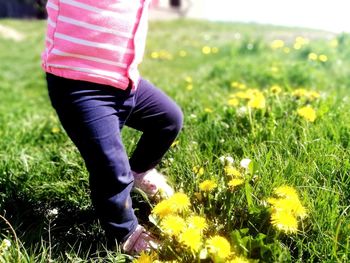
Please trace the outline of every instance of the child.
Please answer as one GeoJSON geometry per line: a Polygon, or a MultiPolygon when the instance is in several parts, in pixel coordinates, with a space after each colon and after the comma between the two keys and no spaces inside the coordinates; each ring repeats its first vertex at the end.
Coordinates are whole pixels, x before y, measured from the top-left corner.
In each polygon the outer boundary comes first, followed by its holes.
{"type": "Polygon", "coordinates": [[[130,193],[134,185],[146,192],[151,197],[160,191],[169,196],[174,191],[166,182],[165,178],[154,169],[175,139],[182,126],[183,115],[179,107],[161,91],[139,76],[137,66],[142,60],[146,38],[149,0],[48,0],[47,6],[48,18],[48,25],[45,50],[42,55],[42,65],[46,75],[50,99],[64,128],[81,153],[89,173],[91,197],[98,216],[109,238],[121,242],[126,253],[139,253],[152,247],[154,240],[138,223],[133,211],[130,193]],[[143,132],[135,150],[129,160],[122,143],[120,134],[123,124],[143,132]]]}

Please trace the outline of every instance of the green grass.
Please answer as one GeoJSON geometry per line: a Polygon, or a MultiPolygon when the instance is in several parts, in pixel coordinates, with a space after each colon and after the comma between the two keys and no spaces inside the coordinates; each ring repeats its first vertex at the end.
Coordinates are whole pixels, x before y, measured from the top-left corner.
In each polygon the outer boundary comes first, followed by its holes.
{"type": "MultiPolygon", "coordinates": [[[[182,107],[185,117],[184,129],[178,139],[179,143],[168,152],[159,168],[176,184],[176,190],[185,192],[191,198],[193,210],[207,217],[212,224],[211,231],[215,230],[229,239],[232,244],[240,244],[240,250],[245,256],[265,262],[350,262],[349,175],[350,106],[349,101],[350,77],[350,36],[310,30],[246,24],[231,24],[181,20],[170,22],[151,22],[145,58],[140,68],[143,76],[162,88],[182,107]],[[273,188],[289,184],[297,189],[301,201],[308,211],[308,217],[302,221],[298,234],[287,235],[277,232],[267,223],[269,211],[262,202],[273,193],[273,188]],[[224,186],[225,174],[218,157],[230,154],[238,163],[243,157],[252,159],[255,167],[245,185],[230,193],[224,186]],[[238,91],[230,85],[235,81],[260,90],[266,96],[266,108],[262,110],[253,109],[251,114],[240,114],[238,108],[227,105],[229,96],[238,91]],[[307,122],[297,115],[296,110],[309,102],[292,96],[292,91],[299,87],[320,92],[321,97],[309,103],[316,109],[317,119],[313,122],[307,122]],[[214,179],[220,182],[218,189],[199,203],[195,196],[203,179],[214,179]],[[274,39],[282,39],[290,49],[289,53],[271,49],[270,44],[274,39]],[[292,48],[297,35],[311,40],[299,50],[292,48]],[[310,52],[327,55],[328,60],[324,62],[308,60],[310,52]],[[282,87],[282,93],[277,96],[268,91],[273,84],[282,87]],[[205,46],[218,48],[218,52],[204,55],[201,49],[205,46]],[[204,174],[200,177],[192,171],[195,166],[204,168],[204,174]],[[188,90],[186,77],[192,77],[193,90],[188,90]],[[157,54],[163,54],[163,58],[153,59],[152,54],[157,54]],[[332,38],[339,42],[336,47],[330,45],[332,38]],[[180,50],[186,52],[185,58],[179,55],[180,50]]],[[[43,21],[25,21],[1,20],[0,24],[14,28],[25,35],[25,41],[18,42],[0,37],[0,215],[4,216],[16,231],[20,248],[16,249],[14,235],[5,221],[0,223],[0,239],[10,239],[13,246],[5,253],[0,251],[0,262],[16,262],[19,256],[21,262],[82,262],[124,262],[129,258],[117,252],[105,249],[105,237],[93,212],[89,198],[88,175],[82,160],[77,151],[62,129],[48,99],[44,75],[40,68],[40,55],[43,45],[45,26],[43,21]],[[51,209],[58,209],[58,215],[53,217],[48,214],[51,209]]],[[[131,153],[140,134],[126,127],[123,136],[127,150],[131,153]]],[[[135,193],[137,213],[149,208],[135,193]]],[[[183,253],[181,261],[191,261],[191,255],[183,253]]],[[[172,256],[169,251],[162,256],[172,256]]]]}

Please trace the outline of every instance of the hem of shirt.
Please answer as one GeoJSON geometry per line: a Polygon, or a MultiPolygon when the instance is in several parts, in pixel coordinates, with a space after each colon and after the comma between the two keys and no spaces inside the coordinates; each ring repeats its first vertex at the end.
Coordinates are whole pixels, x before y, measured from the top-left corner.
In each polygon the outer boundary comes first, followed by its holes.
{"type": "Polygon", "coordinates": [[[130,81],[134,84],[134,88],[136,89],[140,80],[140,76],[135,80],[129,80],[129,79],[126,81],[115,79],[101,75],[89,74],[82,72],[67,69],[63,69],[52,67],[45,67],[43,64],[43,70],[48,73],[61,77],[69,79],[84,81],[100,84],[108,86],[111,86],[115,88],[125,90],[129,87],[130,81]]]}

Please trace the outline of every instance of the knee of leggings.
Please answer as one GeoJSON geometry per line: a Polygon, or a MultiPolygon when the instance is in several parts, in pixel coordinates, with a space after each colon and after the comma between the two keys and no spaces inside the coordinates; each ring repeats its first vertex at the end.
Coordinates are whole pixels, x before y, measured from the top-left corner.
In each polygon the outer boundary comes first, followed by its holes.
{"type": "Polygon", "coordinates": [[[184,118],[183,113],[179,106],[175,105],[177,106],[173,107],[172,108],[167,115],[167,125],[166,129],[176,136],[179,133],[183,126],[183,120],[184,118]]]}

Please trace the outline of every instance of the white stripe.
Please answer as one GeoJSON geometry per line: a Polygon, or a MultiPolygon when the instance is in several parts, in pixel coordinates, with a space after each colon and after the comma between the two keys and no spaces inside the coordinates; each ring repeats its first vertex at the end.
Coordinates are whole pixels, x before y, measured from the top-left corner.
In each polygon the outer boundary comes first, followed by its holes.
{"type": "Polygon", "coordinates": [[[110,77],[115,79],[119,77],[122,77],[122,75],[117,73],[118,72],[112,72],[103,70],[95,69],[90,69],[78,67],[74,67],[65,65],[55,64],[48,63],[47,66],[58,68],[70,69],[76,71],[85,72],[83,73],[88,73],[110,77]]]}
{"type": "Polygon", "coordinates": [[[123,48],[119,46],[97,42],[89,41],[83,39],[77,38],[56,32],[54,35],[57,39],[58,38],[74,43],[83,45],[88,46],[104,49],[114,51],[118,51],[122,53],[128,54],[132,54],[135,52],[132,50],[127,48],[123,48]]]}
{"type": "Polygon", "coordinates": [[[57,11],[59,10],[59,9],[58,5],[53,4],[50,0],[47,2],[46,8],[47,7],[49,7],[57,11]]]}
{"type": "MultiPolygon", "coordinates": [[[[83,9],[97,13],[104,16],[111,16],[115,18],[122,19],[124,18],[121,15],[120,17],[120,13],[111,11],[109,10],[99,8],[73,0],[60,0],[60,2],[83,9]]],[[[125,20],[130,22],[130,19],[125,19],[125,20]]]]}
{"type": "Polygon", "coordinates": [[[114,35],[123,37],[132,39],[131,38],[134,36],[131,34],[125,33],[115,30],[104,27],[99,26],[91,24],[81,21],[64,16],[60,16],[59,15],[58,20],[71,24],[82,27],[92,30],[98,31],[106,33],[114,34],[114,35]]]}
{"type": "Polygon", "coordinates": [[[101,63],[107,64],[123,68],[124,69],[128,68],[127,67],[127,64],[104,59],[98,58],[96,57],[83,55],[70,53],[64,52],[57,49],[53,49],[51,52],[54,54],[61,56],[77,58],[88,60],[101,63]]]}
{"type": "Polygon", "coordinates": [[[49,23],[47,24],[54,28],[56,27],[56,23],[54,22],[49,18],[48,18],[47,22],[49,23]]]}

